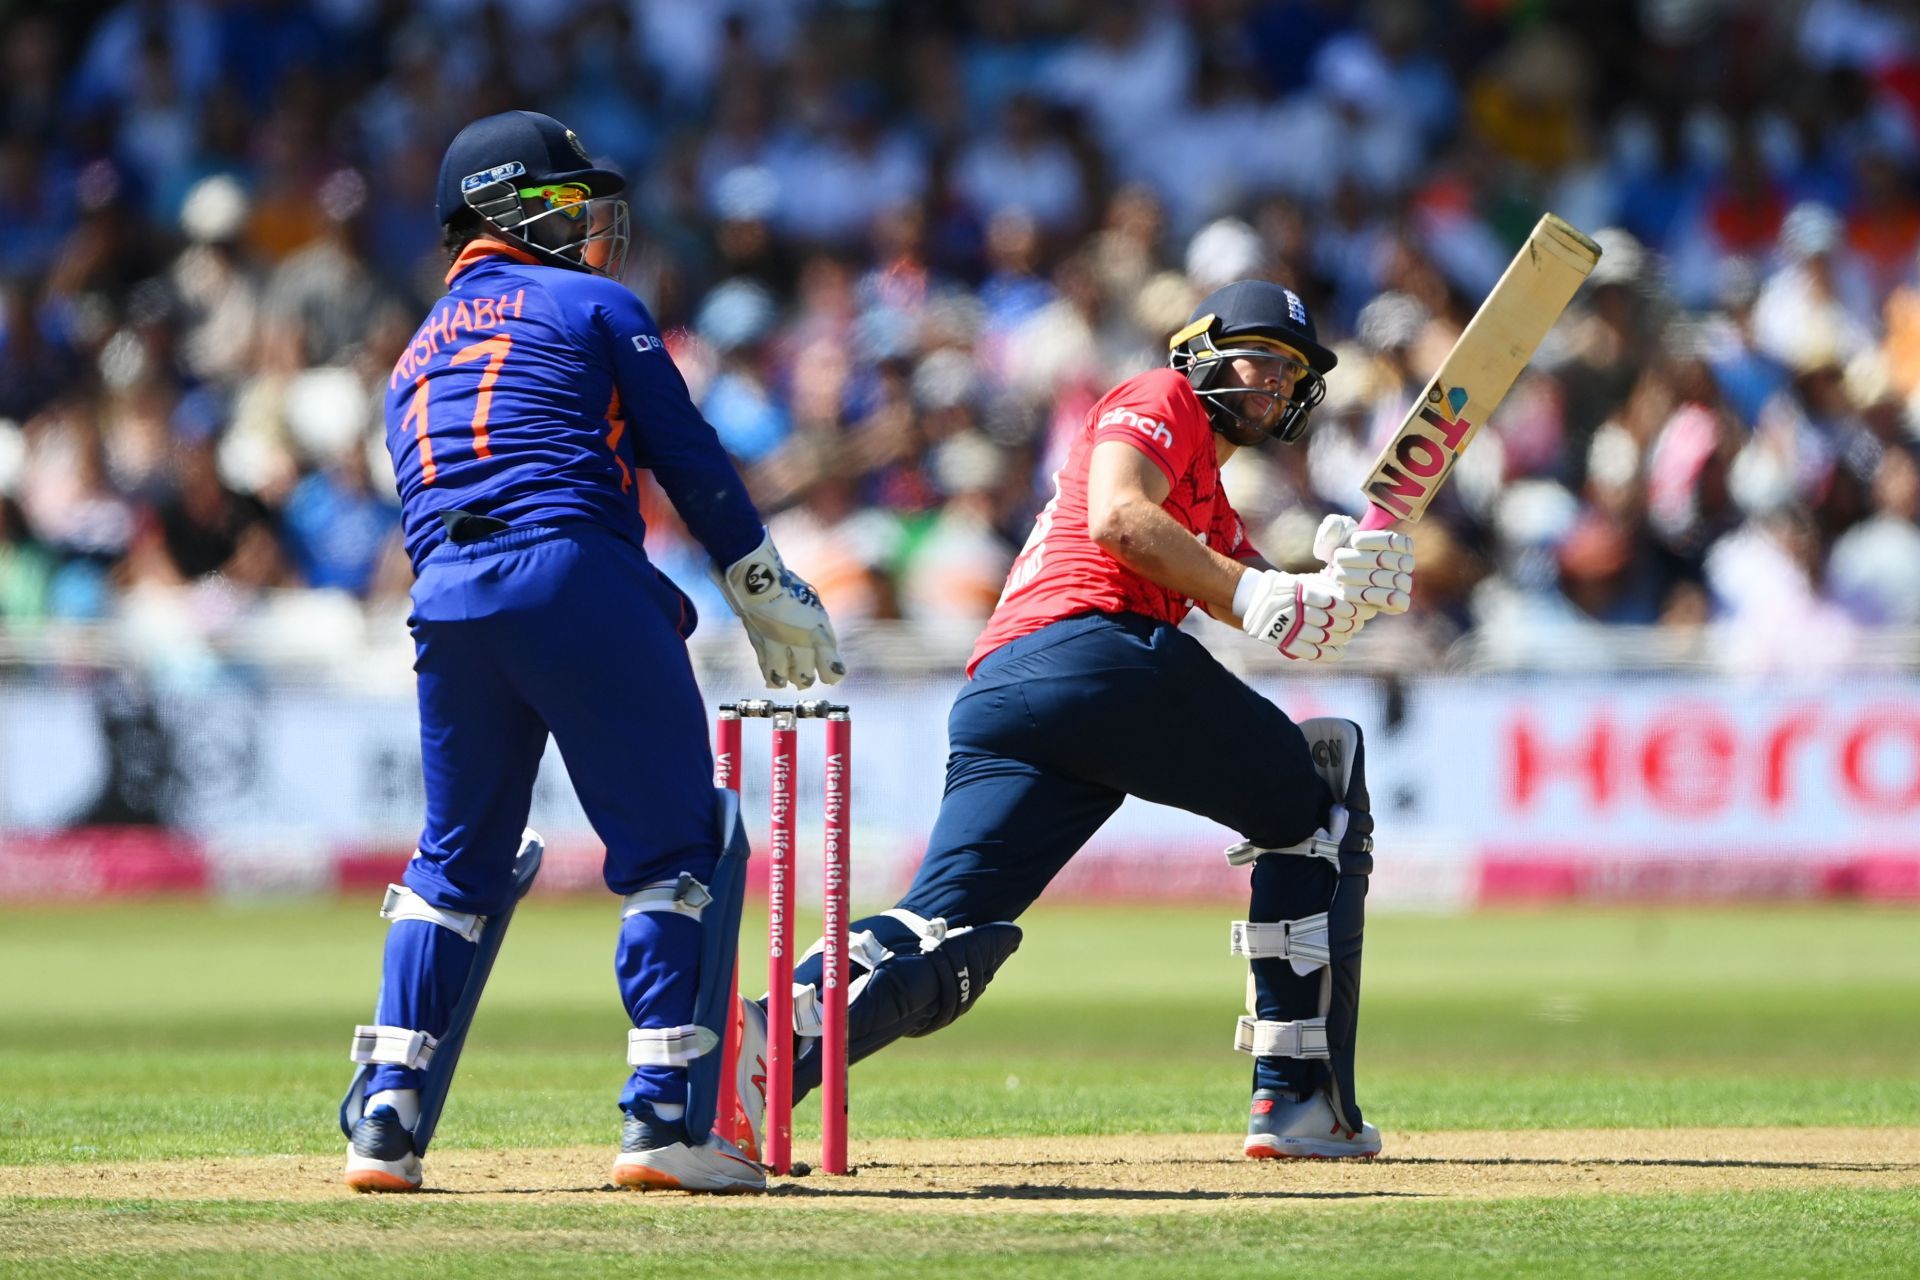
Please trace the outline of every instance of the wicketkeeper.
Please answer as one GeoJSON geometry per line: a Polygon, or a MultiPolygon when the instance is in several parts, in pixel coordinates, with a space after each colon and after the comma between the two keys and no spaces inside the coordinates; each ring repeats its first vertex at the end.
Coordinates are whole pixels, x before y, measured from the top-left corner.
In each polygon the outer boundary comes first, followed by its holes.
{"type": "MultiPolygon", "coordinates": [[[[1314,545],[1326,568],[1303,576],[1264,565],[1220,487],[1220,467],[1239,447],[1300,439],[1334,362],[1297,295],[1276,283],[1242,280],[1209,295],[1171,343],[1171,366],[1125,380],[1092,408],[969,663],[969,679],[950,712],[946,790],[923,863],[897,908],[853,923],[849,1055],[856,1061],[902,1036],[929,1034],[968,1011],[1021,938],[1014,922],[1129,794],[1204,815],[1242,834],[1227,860],[1252,869],[1249,919],[1233,923],[1233,951],[1251,961],[1249,1014],[1237,1023],[1234,1046],[1255,1057],[1246,1154],[1253,1157],[1371,1157],[1381,1142],[1355,1101],[1353,1068],[1365,897],[1373,844],[1361,727],[1342,718],[1295,722],[1220,665],[1179,623],[1195,605],[1302,663],[1332,659],[1374,614],[1405,611],[1412,591],[1413,549],[1404,534],[1360,532],[1348,517],[1328,516],[1314,545]]],[[[822,965],[817,947],[795,973],[801,1029],[795,1096],[819,1081],[816,1001],[822,965]]]]}
{"type": "MultiPolygon", "coordinates": [[[[557,741],[582,807],[605,846],[604,882],[623,899],[614,967],[631,1023],[617,1184],[708,1191],[761,1190],[765,1175],[751,1154],[714,1131],[721,1040],[731,1015],[746,844],[732,795],[714,790],[705,716],[684,642],[697,622],[690,601],[644,554],[639,473],[650,470],[712,560],[725,595],[747,628],[770,688],[838,682],[843,672],[832,627],[812,588],[785,569],[715,433],[694,407],[650,314],[620,280],[629,233],[621,176],[593,165],[574,133],[548,116],[515,110],[471,123],[451,144],[440,169],[438,207],[451,262],[447,289],[391,373],[386,423],[416,582],[411,598],[427,813],[417,852],[381,910],[391,921],[375,1018],[355,1031],[351,1058],[359,1067],[341,1112],[350,1140],[345,1179],[356,1190],[413,1191],[465,1034],[509,916],[539,867],[540,843],[523,829],[549,733],[557,741]]],[[[756,1122],[759,1092],[748,1084],[764,1043],[764,1023],[750,1005],[735,1092],[756,1122]]]]}

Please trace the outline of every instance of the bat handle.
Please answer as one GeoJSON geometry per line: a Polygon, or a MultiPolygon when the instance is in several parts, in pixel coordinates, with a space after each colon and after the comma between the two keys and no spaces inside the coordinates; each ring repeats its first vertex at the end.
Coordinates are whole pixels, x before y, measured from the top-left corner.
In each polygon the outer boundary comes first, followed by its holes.
{"type": "Polygon", "coordinates": [[[1397,517],[1384,508],[1374,504],[1369,504],[1369,508],[1359,525],[1360,530],[1371,531],[1387,528],[1396,522],[1397,517]]]}

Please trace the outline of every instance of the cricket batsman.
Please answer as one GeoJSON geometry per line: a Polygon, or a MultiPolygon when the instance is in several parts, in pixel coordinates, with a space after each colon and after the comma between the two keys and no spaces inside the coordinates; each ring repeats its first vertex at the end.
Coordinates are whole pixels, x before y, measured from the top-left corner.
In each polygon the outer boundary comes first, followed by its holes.
{"type": "MultiPolygon", "coordinates": [[[[1410,539],[1328,516],[1314,543],[1325,569],[1302,577],[1265,566],[1220,487],[1221,465],[1240,447],[1301,438],[1334,363],[1299,297],[1279,284],[1249,280],[1219,288],[1172,339],[1170,366],[1127,379],[1092,407],[969,662],[969,679],[951,710],[945,795],[917,878],[896,908],[852,924],[848,1053],[856,1061],[902,1036],[927,1035],[967,1012],[1021,939],[1014,922],[1129,794],[1206,816],[1242,834],[1227,860],[1252,869],[1249,919],[1233,923],[1233,951],[1250,959],[1249,1014],[1237,1023],[1235,1047],[1255,1057],[1246,1152],[1249,1157],[1371,1157],[1381,1146],[1354,1097],[1353,1070],[1365,897],[1372,842],[1361,727],[1340,718],[1296,723],[1219,664],[1180,624],[1194,605],[1301,663],[1332,659],[1371,616],[1408,608],[1414,564],[1410,539]]],[[[823,963],[817,947],[796,968],[796,1098],[819,1082],[818,995],[823,963]]]]}
{"type": "MultiPolygon", "coordinates": [[[[833,629],[812,588],[786,569],[713,430],[696,410],[645,306],[620,282],[629,233],[622,176],[593,165],[575,133],[547,115],[515,110],[472,122],[451,143],[439,171],[438,212],[450,258],[447,289],[391,372],[386,398],[387,433],[416,580],[411,601],[427,812],[417,851],[381,909],[390,922],[374,1020],[353,1035],[355,1077],[342,1108],[348,1186],[364,1191],[413,1191],[464,1037],[507,920],[538,867],[539,839],[523,831],[548,734],[556,740],[584,811],[605,846],[604,883],[622,898],[614,970],[631,1024],[616,1184],[707,1191],[763,1190],[753,1134],[714,1133],[721,1039],[730,1017],[746,844],[732,797],[715,791],[703,707],[684,642],[697,623],[690,601],[644,554],[640,471],[650,470],[711,559],[725,595],[747,629],[769,687],[837,682],[844,673],[833,629]]],[[[764,1048],[764,1022],[750,1005],[735,1092],[751,1109],[759,1091],[745,1085],[764,1048]]]]}

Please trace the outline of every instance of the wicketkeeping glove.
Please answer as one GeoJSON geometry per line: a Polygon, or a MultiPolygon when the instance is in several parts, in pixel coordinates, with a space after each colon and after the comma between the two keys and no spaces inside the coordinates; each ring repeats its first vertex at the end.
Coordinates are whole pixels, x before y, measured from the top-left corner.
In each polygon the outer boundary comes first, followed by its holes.
{"type": "Polygon", "coordinates": [[[790,683],[798,689],[808,689],[817,677],[828,685],[837,683],[845,674],[832,624],[814,589],[785,566],[768,534],[757,549],[722,571],[712,565],[711,574],[747,631],[768,687],[778,689],[790,683]]]}
{"type": "Polygon", "coordinates": [[[1235,594],[1234,609],[1247,635],[1275,646],[1283,655],[1297,660],[1314,661],[1333,658],[1357,630],[1355,606],[1325,574],[1302,576],[1271,570],[1248,570],[1241,578],[1235,594]]]}
{"type": "Polygon", "coordinates": [[[1342,595],[1360,605],[1366,617],[1373,612],[1396,614],[1405,612],[1410,605],[1415,563],[1412,539],[1407,535],[1393,532],[1360,530],[1356,521],[1344,515],[1328,515],[1319,527],[1313,545],[1314,554],[1327,564],[1330,576],[1340,586],[1342,595]]]}

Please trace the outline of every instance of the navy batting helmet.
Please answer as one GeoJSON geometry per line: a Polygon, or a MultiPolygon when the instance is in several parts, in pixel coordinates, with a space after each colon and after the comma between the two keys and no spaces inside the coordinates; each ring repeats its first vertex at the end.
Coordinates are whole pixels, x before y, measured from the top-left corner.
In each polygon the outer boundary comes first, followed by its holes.
{"type": "Polygon", "coordinates": [[[616,172],[594,166],[578,136],[555,118],[534,112],[516,110],[478,119],[461,130],[444,155],[439,174],[437,212],[442,225],[450,224],[463,210],[472,209],[493,232],[557,265],[619,277],[629,236],[624,177],[616,172]]]}
{"type": "Polygon", "coordinates": [[[1325,374],[1337,364],[1337,356],[1318,342],[1316,329],[1304,303],[1292,290],[1266,280],[1241,280],[1222,287],[1206,297],[1194,311],[1188,324],[1169,339],[1170,366],[1184,373],[1207,408],[1214,427],[1237,443],[1248,444],[1265,435],[1291,442],[1304,433],[1309,411],[1325,397],[1325,374]],[[1261,387],[1220,386],[1228,362],[1237,357],[1258,359],[1295,358],[1299,365],[1289,398],[1257,419],[1243,414],[1234,402],[1246,396],[1267,394],[1261,387]]]}

